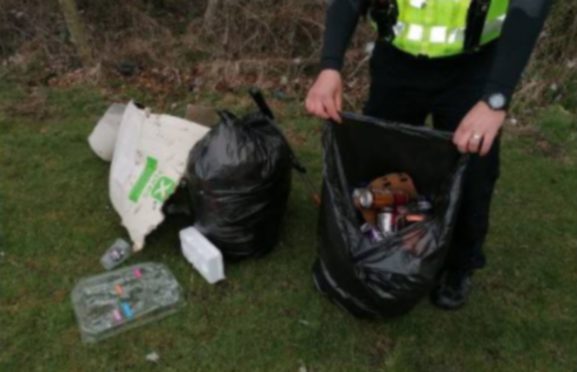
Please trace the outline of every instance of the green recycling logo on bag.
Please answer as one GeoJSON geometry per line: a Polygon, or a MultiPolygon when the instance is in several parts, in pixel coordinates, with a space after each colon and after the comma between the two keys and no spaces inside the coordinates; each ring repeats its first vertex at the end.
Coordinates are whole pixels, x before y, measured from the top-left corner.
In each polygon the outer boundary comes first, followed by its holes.
{"type": "Polygon", "coordinates": [[[151,157],[147,157],[147,161],[145,166],[137,181],[129,193],[129,199],[136,203],[140,199],[143,194],[149,195],[156,200],[163,203],[174,191],[176,187],[176,181],[166,176],[160,174],[156,171],[158,163],[157,159],[151,157]]]}

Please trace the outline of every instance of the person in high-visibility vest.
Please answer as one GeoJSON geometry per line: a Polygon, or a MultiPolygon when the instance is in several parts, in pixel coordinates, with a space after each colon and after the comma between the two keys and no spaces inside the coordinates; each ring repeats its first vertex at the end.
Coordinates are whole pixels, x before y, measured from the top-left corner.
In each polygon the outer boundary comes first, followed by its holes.
{"type": "Polygon", "coordinates": [[[378,29],[378,37],[370,61],[371,86],[364,111],[366,115],[421,126],[431,114],[436,128],[453,131],[453,142],[462,153],[473,153],[465,179],[462,201],[449,254],[437,288],[430,293],[433,304],[445,309],[456,309],[466,303],[472,284],[471,278],[474,271],[486,264],[482,248],[489,228],[489,209],[495,183],[499,174],[499,137],[514,90],[527,63],[551,6],[551,0],[330,0],[327,11],[320,74],[309,91],[305,103],[308,111],[319,117],[340,122],[343,86],[340,73],[346,49],[360,17],[364,14],[378,29]]]}

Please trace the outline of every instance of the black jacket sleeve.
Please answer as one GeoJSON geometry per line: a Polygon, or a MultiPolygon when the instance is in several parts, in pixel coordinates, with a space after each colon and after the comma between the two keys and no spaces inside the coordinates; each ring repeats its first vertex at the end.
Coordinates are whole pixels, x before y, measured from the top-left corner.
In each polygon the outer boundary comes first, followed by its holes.
{"type": "Polygon", "coordinates": [[[496,51],[488,80],[485,89],[485,94],[497,93],[497,92],[505,94],[509,101],[515,89],[528,62],[551,6],[552,0],[511,0],[509,11],[503,27],[502,33],[496,45],[496,51]]]}
{"type": "Polygon", "coordinates": [[[325,28],[322,52],[321,57],[321,69],[332,69],[339,70],[343,67],[343,62],[346,50],[357,25],[361,10],[361,0],[330,0],[326,15],[325,28]]]}

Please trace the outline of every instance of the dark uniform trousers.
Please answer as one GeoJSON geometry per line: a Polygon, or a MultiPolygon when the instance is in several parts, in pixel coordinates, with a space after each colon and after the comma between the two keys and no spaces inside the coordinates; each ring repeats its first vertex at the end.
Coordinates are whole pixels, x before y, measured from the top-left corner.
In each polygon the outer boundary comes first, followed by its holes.
{"type": "MultiPolygon", "coordinates": [[[[377,43],[370,63],[371,83],[369,97],[364,109],[365,114],[375,117],[415,125],[422,125],[431,114],[435,128],[453,132],[471,108],[481,99],[492,62],[492,56],[495,50],[494,45],[488,45],[477,53],[438,59],[417,58],[402,52],[387,44],[377,43]]],[[[477,155],[472,156],[465,178],[461,205],[454,230],[453,239],[446,263],[447,268],[467,271],[483,267],[486,260],[482,250],[489,225],[489,210],[495,183],[499,175],[499,140],[497,139],[488,155],[481,157],[477,155]]]]}

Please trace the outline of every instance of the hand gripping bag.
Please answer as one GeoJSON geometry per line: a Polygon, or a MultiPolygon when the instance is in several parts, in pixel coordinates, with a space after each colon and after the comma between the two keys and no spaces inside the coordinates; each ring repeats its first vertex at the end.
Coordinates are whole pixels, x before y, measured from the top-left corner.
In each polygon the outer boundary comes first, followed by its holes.
{"type": "Polygon", "coordinates": [[[426,128],[385,122],[357,114],[343,113],[343,124],[326,123],[323,134],[324,177],[318,229],[319,235],[319,257],[313,266],[313,278],[318,289],[334,302],[354,315],[361,317],[391,317],[404,314],[411,310],[431,288],[447,253],[460,197],[462,181],[468,157],[460,155],[451,140],[453,134],[426,128]],[[378,242],[373,242],[361,233],[360,226],[363,222],[358,216],[353,205],[351,194],[354,186],[391,172],[406,172],[411,176],[419,193],[428,197],[433,203],[433,214],[429,219],[409,226],[378,242]]]}

